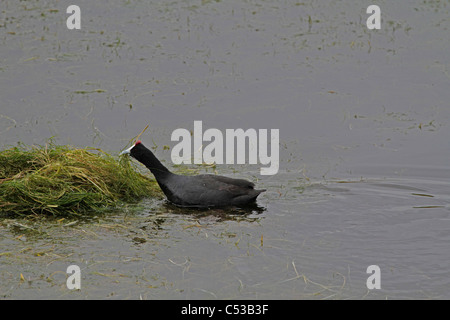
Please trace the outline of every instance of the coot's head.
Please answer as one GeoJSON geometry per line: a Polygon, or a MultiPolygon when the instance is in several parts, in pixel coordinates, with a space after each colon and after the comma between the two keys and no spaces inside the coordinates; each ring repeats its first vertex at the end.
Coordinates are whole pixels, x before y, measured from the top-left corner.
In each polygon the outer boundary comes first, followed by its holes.
{"type": "Polygon", "coordinates": [[[136,141],[134,145],[133,145],[129,148],[121,152],[120,155],[127,154],[128,154],[135,158],[140,158],[139,155],[142,155],[147,149],[145,148],[140,140],[136,141]]]}
{"type": "Polygon", "coordinates": [[[127,154],[131,155],[134,158],[143,164],[156,176],[162,174],[160,173],[165,173],[169,172],[167,168],[159,161],[151,151],[144,146],[140,140],[137,140],[134,145],[127,149],[121,152],[120,155],[127,154]]]}

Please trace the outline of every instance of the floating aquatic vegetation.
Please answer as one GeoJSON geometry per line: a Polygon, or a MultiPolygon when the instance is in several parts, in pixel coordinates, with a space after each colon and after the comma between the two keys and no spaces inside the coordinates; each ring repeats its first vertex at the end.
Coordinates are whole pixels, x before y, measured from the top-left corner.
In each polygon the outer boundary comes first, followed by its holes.
{"type": "Polygon", "coordinates": [[[51,143],[45,146],[21,146],[0,151],[0,215],[18,215],[41,214],[62,215],[79,214],[113,208],[125,203],[134,202],[143,197],[159,196],[161,194],[157,182],[139,173],[127,157],[116,158],[99,149],[91,148],[80,149],[68,146],[58,146],[51,143]]]}

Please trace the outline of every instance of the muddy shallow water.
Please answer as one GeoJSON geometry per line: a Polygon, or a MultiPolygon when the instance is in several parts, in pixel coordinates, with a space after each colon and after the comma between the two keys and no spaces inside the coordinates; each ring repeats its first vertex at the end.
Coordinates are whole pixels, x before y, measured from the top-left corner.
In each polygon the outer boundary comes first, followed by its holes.
{"type": "MultiPolygon", "coordinates": [[[[112,153],[121,151],[132,137],[151,124],[140,140],[156,148],[155,153],[171,168],[171,132],[178,128],[193,129],[194,120],[202,120],[204,128],[280,129],[280,171],[272,176],[259,176],[260,165],[217,165],[217,173],[246,178],[268,191],[258,198],[259,210],[226,210],[194,211],[175,208],[161,200],[147,199],[105,214],[79,218],[0,219],[0,298],[12,299],[261,299],[398,299],[403,298],[450,299],[450,216],[450,110],[449,1],[411,1],[406,5],[393,0],[381,3],[382,29],[368,30],[365,23],[367,3],[344,1],[334,4],[324,1],[190,1],[186,2],[110,1],[77,1],[81,9],[81,30],[68,30],[66,25],[68,1],[2,1],[0,8],[0,145],[4,148],[18,142],[44,144],[52,135],[57,143],[99,147],[112,153]],[[81,268],[81,290],[68,290],[66,267],[74,264],[81,268]],[[370,264],[380,266],[381,289],[369,290],[366,284],[370,264]]],[[[192,165],[200,172],[215,173],[214,169],[192,165]]]]}

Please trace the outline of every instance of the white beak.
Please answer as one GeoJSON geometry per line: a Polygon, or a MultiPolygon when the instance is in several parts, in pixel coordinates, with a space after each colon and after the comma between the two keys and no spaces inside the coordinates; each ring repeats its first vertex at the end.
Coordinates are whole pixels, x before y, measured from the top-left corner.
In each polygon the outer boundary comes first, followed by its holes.
{"type": "Polygon", "coordinates": [[[134,145],[132,146],[131,147],[127,149],[122,151],[119,155],[128,154],[130,154],[132,148],[134,148],[134,145]]]}

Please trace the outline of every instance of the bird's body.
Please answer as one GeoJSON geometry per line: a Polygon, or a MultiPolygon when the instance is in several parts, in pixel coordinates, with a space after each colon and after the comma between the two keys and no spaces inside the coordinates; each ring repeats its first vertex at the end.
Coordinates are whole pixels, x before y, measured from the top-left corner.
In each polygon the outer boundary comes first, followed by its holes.
{"type": "Polygon", "coordinates": [[[207,174],[192,176],[177,175],[172,173],[162,182],[157,181],[170,202],[181,206],[194,207],[214,207],[232,205],[237,206],[241,206],[255,200],[262,190],[255,190],[253,183],[240,179],[234,179],[226,177],[207,174]]]}
{"type": "Polygon", "coordinates": [[[243,179],[235,179],[223,176],[207,174],[192,176],[179,175],[171,172],[156,158],[152,152],[148,149],[138,140],[132,147],[121,153],[128,153],[137,160],[145,165],[154,175],[160,187],[169,201],[176,205],[186,207],[213,207],[236,206],[244,206],[254,202],[259,194],[266,190],[255,190],[253,183],[243,179]]]}

